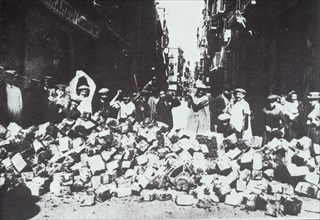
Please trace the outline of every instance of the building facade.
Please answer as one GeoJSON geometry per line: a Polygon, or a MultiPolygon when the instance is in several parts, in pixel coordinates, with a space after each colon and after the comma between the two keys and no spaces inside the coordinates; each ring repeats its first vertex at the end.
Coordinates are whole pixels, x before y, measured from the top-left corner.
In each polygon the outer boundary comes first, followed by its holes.
{"type": "Polygon", "coordinates": [[[271,93],[282,94],[295,89],[303,98],[310,90],[320,90],[320,73],[319,62],[315,60],[319,55],[319,41],[315,39],[319,37],[318,19],[319,1],[313,0],[291,0],[275,1],[253,0],[205,0],[204,5],[202,27],[198,33],[198,45],[203,52],[200,68],[200,73],[210,79],[208,83],[218,92],[220,90],[219,85],[226,83],[247,88],[253,94],[256,90],[263,91],[264,96],[271,93]]]}
{"type": "Polygon", "coordinates": [[[76,0],[32,0],[28,1],[8,0],[1,0],[0,5],[0,26],[1,30],[0,41],[0,65],[7,69],[13,69],[26,79],[32,78],[40,80],[46,75],[52,76],[56,83],[62,83],[66,84],[74,77],[76,70],[81,69],[90,75],[95,81],[98,87],[106,86],[112,89],[120,89],[135,88],[135,81],[133,75],[135,74],[140,87],[154,75],[165,82],[166,76],[166,67],[163,53],[164,49],[162,41],[164,33],[156,8],[154,0],[131,1],[127,0],[114,1],[76,0]]]}

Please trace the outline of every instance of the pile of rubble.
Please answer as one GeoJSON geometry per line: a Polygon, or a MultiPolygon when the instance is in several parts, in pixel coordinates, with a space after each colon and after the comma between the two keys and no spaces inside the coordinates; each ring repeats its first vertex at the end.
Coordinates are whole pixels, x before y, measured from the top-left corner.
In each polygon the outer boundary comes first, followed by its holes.
{"type": "Polygon", "coordinates": [[[193,205],[200,208],[210,209],[214,203],[223,203],[249,210],[265,210],[266,214],[273,216],[282,215],[297,215],[301,212],[302,203],[298,196],[305,196],[320,199],[319,181],[320,177],[320,145],[312,144],[309,138],[294,139],[290,143],[284,139],[274,139],[265,146],[261,146],[262,137],[255,137],[249,141],[238,140],[234,135],[223,139],[222,134],[215,133],[205,136],[190,137],[182,129],[168,133],[168,126],[160,122],[147,126],[141,125],[130,118],[124,123],[120,124],[112,118],[99,125],[90,121],[65,119],[59,124],[48,123],[23,129],[13,122],[6,128],[0,125],[0,196],[22,184],[28,187],[33,195],[40,196],[49,192],[59,197],[72,194],[79,202],[81,206],[93,205],[97,202],[103,202],[113,197],[139,196],[142,201],[171,200],[178,205],[193,205]]]}

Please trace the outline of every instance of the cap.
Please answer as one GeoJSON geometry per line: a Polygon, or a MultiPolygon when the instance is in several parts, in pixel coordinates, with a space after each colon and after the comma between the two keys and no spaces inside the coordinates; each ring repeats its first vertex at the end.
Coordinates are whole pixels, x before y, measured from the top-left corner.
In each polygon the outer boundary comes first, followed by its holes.
{"type": "Polygon", "coordinates": [[[82,100],[78,98],[71,98],[70,101],[78,103],[78,104],[81,103],[82,100]]]}
{"type": "Polygon", "coordinates": [[[309,99],[320,99],[320,92],[309,92],[308,96],[306,97],[309,99]]]}
{"type": "Polygon", "coordinates": [[[267,97],[268,101],[277,101],[279,97],[278,96],[273,94],[274,95],[270,95],[267,97]]]}
{"type": "Polygon", "coordinates": [[[52,79],[52,77],[47,75],[48,76],[44,76],[44,79],[52,79]]]}
{"type": "Polygon", "coordinates": [[[198,84],[197,82],[196,88],[199,89],[206,89],[207,88],[206,85],[201,82],[199,82],[198,84]]]}
{"type": "Polygon", "coordinates": [[[235,93],[238,92],[244,94],[246,94],[246,91],[244,89],[240,88],[236,88],[234,91],[235,93]]]}
{"type": "Polygon", "coordinates": [[[148,95],[150,93],[146,90],[142,90],[141,93],[141,95],[148,95]]]}
{"type": "Polygon", "coordinates": [[[89,87],[86,85],[82,85],[77,88],[80,90],[85,90],[85,89],[89,90],[89,87]]]}
{"type": "Polygon", "coordinates": [[[218,117],[218,120],[223,121],[231,120],[230,119],[231,116],[229,114],[225,113],[222,113],[224,114],[220,114],[218,117]]]}
{"type": "Polygon", "coordinates": [[[64,90],[66,89],[66,85],[62,84],[58,84],[54,87],[57,89],[64,90]]]}
{"type": "Polygon", "coordinates": [[[289,92],[288,95],[296,94],[297,95],[296,91],[292,90],[294,91],[289,92]]]}
{"type": "Polygon", "coordinates": [[[101,88],[98,93],[101,94],[105,94],[109,92],[109,89],[107,88],[101,88]]]}
{"type": "Polygon", "coordinates": [[[6,70],[5,73],[8,73],[13,75],[17,72],[14,70],[6,70]]]}

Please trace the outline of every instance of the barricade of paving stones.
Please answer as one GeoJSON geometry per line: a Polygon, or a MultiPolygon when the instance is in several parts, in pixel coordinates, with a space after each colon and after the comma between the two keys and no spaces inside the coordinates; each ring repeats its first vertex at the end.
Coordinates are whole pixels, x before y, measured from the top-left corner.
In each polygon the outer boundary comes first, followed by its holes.
{"type": "Polygon", "coordinates": [[[0,126],[0,197],[21,185],[28,187],[34,196],[40,196],[46,193],[51,193],[57,197],[72,196],[83,206],[89,206],[116,197],[138,196],[140,200],[149,201],[158,200],[162,201],[171,200],[178,205],[193,206],[210,210],[215,203],[223,203],[249,210],[264,210],[267,215],[275,216],[282,215],[299,215],[303,203],[299,198],[303,196],[320,199],[319,180],[320,146],[312,143],[309,138],[293,139],[290,143],[284,139],[275,139],[261,147],[262,137],[255,137],[249,141],[238,140],[234,135],[223,139],[222,134],[213,133],[191,137],[182,130],[168,132],[168,126],[158,122],[149,126],[141,125],[130,118],[120,125],[117,120],[111,119],[99,125],[90,121],[65,119],[59,124],[46,123],[24,129],[12,122],[7,128],[0,126]]]}

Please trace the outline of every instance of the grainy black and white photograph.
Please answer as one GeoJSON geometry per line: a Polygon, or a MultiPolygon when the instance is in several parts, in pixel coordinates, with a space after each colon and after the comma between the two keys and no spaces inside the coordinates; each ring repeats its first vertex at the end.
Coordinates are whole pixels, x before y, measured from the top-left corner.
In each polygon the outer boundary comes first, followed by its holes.
{"type": "Polygon", "coordinates": [[[320,219],[320,0],[0,0],[0,220],[55,219],[262,219],[270,218],[293,219],[320,219]]]}

